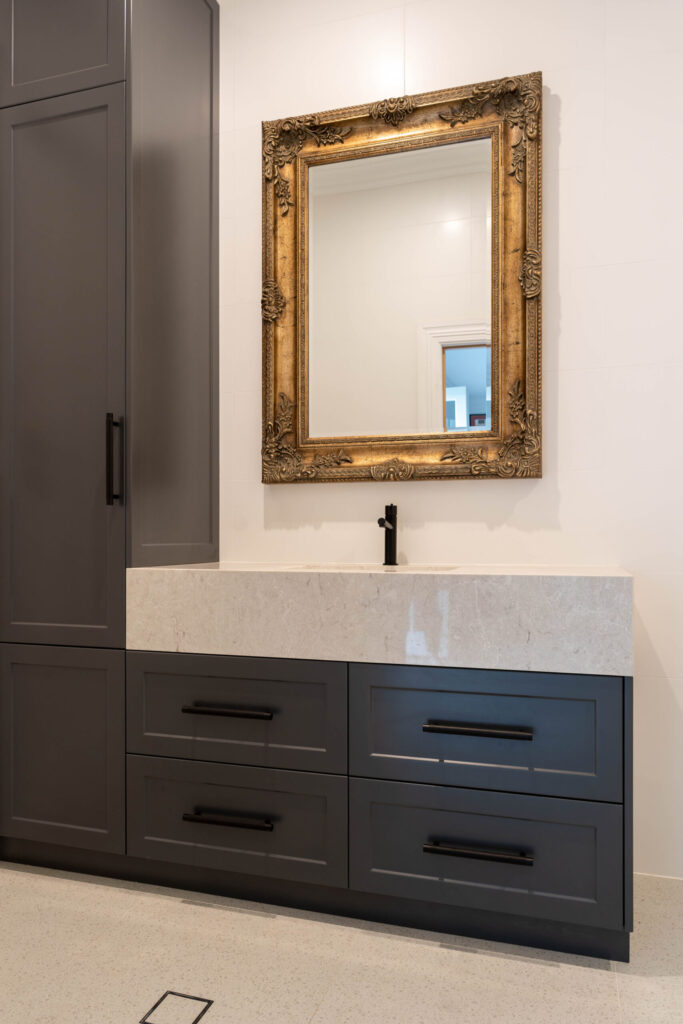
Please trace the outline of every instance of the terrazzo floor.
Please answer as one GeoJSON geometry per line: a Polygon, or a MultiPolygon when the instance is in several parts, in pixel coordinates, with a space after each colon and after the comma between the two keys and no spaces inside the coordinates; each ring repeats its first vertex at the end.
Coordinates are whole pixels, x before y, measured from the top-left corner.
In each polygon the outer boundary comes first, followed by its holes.
{"type": "Polygon", "coordinates": [[[683,1024],[683,881],[641,875],[636,877],[636,926],[629,965],[332,917],[174,890],[3,863],[0,867],[0,1022],[7,1024],[179,1024],[321,1024],[549,1024],[683,1024]]]}

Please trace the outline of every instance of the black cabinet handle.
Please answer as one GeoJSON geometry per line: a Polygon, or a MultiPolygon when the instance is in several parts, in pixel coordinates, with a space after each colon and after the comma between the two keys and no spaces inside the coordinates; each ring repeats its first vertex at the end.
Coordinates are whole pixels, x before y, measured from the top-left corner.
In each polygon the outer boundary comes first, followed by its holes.
{"type": "Polygon", "coordinates": [[[113,505],[115,500],[123,503],[124,492],[125,464],[124,422],[121,416],[117,421],[111,413],[106,413],[106,505],[113,505]],[[114,428],[119,430],[119,442],[118,491],[114,492],[114,428]]]}
{"type": "Polygon", "coordinates": [[[534,862],[533,854],[511,849],[492,849],[463,846],[441,841],[436,840],[423,844],[423,853],[436,854],[472,859],[491,861],[501,863],[508,863],[523,866],[533,866],[534,862]]]}
{"type": "Polygon", "coordinates": [[[192,813],[185,813],[181,816],[183,821],[227,827],[272,832],[274,827],[273,822],[265,818],[261,819],[218,813],[206,812],[199,809],[192,813]]]}
{"type": "Polygon", "coordinates": [[[181,709],[182,713],[191,714],[217,716],[261,720],[272,720],[274,712],[264,709],[233,707],[207,702],[198,701],[191,705],[183,705],[181,709]]]}
{"type": "Polygon", "coordinates": [[[463,735],[503,739],[524,740],[529,741],[533,739],[533,729],[526,727],[510,727],[472,723],[430,720],[422,725],[423,732],[457,735],[463,735]]]}

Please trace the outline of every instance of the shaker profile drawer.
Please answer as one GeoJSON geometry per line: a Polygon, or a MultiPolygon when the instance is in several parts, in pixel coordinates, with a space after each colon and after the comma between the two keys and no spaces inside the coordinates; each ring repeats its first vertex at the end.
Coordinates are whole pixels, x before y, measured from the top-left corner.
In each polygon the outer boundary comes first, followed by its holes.
{"type": "Polygon", "coordinates": [[[127,755],[128,820],[128,855],[203,867],[341,887],[348,886],[347,859],[348,778],[338,776],[242,767],[127,755]]]}
{"type": "Polygon", "coordinates": [[[349,771],[352,775],[620,802],[622,798],[622,682],[621,678],[519,672],[353,664],[349,674],[350,731],[349,771]]]}
{"type": "Polygon", "coordinates": [[[341,663],[166,653],[131,652],[127,656],[127,744],[128,752],[250,765],[338,773],[347,772],[347,666],[341,663]]]}
{"type": "Polygon", "coordinates": [[[612,929],[624,927],[622,809],[620,805],[360,779],[350,779],[350,887],[355,890],[612,929]]]}

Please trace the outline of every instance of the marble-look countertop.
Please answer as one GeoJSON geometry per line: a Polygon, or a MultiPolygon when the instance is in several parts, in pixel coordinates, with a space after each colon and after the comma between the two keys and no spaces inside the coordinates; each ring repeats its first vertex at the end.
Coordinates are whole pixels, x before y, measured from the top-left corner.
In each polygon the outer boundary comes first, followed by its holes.
{"type": "Polygon", "coordinates": [[[127,649],[234,655],[614,675],[632,675],[632,577],[619,569],[510,566],[414,566],[219,563],[165,567],[127,569],[127,649]]]}

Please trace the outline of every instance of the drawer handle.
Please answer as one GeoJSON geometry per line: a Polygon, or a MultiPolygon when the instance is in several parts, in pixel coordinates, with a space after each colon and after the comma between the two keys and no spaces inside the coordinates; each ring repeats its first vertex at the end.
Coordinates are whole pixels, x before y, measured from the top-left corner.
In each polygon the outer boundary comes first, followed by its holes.
{"type": "Polygon", "coordinates": [[[423,853],[451,856],[472,859],[492,861],[500,863],[507,863],[524,866],[533,866],[534,862],[533,854],[509,849],[489,849],[463,846],[437,840],[423,844],[423,853]]]}
{"type": "Polygon", "coordinates": [[[182,713],[191,714],[217,716],[261,720],[272,720],[273,716],[273,712],[269,710],[252,708],[232,707],[224,705],[206,702],[198,701],[191,705],[182,705],[182,713]]]}
{"type": "Polygon", "coordinates": [[[532,741],[533,737],[533,728],[525,727],[511,727],[471,723],[430,720],[422,725],[422,731],[430,733],[439,733],[455,735],[467,735],[471,736],[532,741]]]}
{"type": "Polygon", "coordinates": [[[198,809],[191,813],[182,814],[182,820],[188,822],[254,830],[272,832],[274,828],[273,822],[267,818],[259,819],[233,815],[212,813],[198,809]]]}

